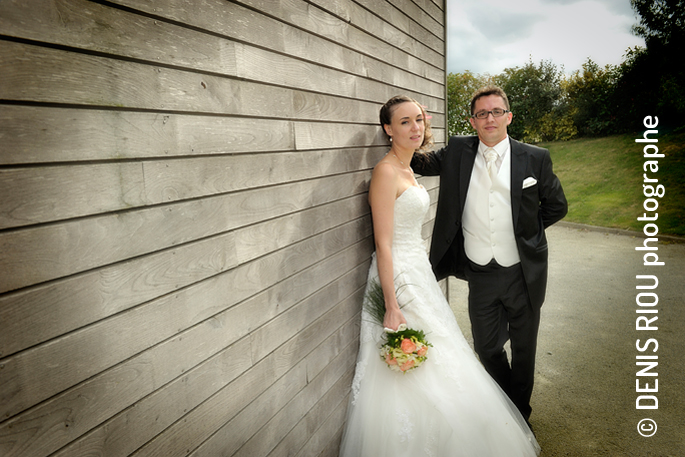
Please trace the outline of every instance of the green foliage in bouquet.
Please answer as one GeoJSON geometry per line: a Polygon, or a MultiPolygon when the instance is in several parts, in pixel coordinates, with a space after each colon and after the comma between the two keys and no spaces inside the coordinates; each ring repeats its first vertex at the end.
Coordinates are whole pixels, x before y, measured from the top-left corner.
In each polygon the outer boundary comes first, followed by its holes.
{"type": "MultiPolygon", "coordinates": [[[[376,279],[372,279],[369,283],[369,286],[366,294],[364,298],[364,307],[371,317],[373,321],[381,325],[383,324],[385,312],[385,306],[383,290],[380,284],[376,279]]],[[[398,298],[401,294],[402,289],[407,285],[403,285],[395,290],[398,298]]],[[[401,309],[404,306],[400,306],[401,309]]]]}
{"type": "MultiPolygon", "coordinates": [[[[403,373],[419,367],[427,358],[428,347],[433,345],[427,342],[424,331],[408,328],[403,323],[398,331],[392,332],[388,331],[384,332],[385,341],[381,346],[380,356],[390,369],[403,373]]],[[[375,280],[371,280],[364,301],[364,308],[370,315],[372,320],[382,326],[385,313],[385,305],[383,292],[380,283],[375,280]]]]}
{"type": "Polygon", "coordinates": [[[380,283],[375,279],[370,281],[366,296],[364,298],[364,307],[365,309],[371,317],[372,321],[382,325],[384,320],[385,310],[384,295],[380,283]]]}
{"type": "Polygon", "coordinates": [[[408,328],[405,330],[401,330],[396,332],[390,333],[385,333],[387,344],[393,347],[400,347],[404,339],[409,339],[413,341],[422,343],[428,346],[433,346],[427,342],[425,334],[422,330],[417,330],[408,328]]]}

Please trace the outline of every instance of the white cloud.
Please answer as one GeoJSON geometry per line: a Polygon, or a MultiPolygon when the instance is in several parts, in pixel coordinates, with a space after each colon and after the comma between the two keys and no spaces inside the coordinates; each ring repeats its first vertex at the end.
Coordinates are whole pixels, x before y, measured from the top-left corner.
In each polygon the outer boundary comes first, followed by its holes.
{"type": "Polygon", "coordinates": [[[517,2],[502,0],[492,0],[485,2],[467,2],[460,0],[448,0],[448,71],[499,74],[506,68],[525,65],[529,58],[535,63],[548,59],[569,73],[579,69],[588,57],[600,65],[620,63],[627,48],[644,44],[644,40],[631,34],[631,26],[637,22],[628,0],[524,0],[517,2]]]}

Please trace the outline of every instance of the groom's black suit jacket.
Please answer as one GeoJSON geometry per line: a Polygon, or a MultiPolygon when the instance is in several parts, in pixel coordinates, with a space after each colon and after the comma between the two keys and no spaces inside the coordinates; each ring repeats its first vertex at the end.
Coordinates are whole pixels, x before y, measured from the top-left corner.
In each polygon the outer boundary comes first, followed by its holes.
{"type": "MultiPolygon", "coordinates": [[[[536,309],[542,306],[546,292],[548,247],[544,229],[563,218],[567,212],[567,202],[560,182],[553,171],[550,155],[547,150],[510,139],[511,167],[511,201],[514,230],[522,268],[531,303],[536,309]],[[523,189],[523,182],[528,176],[538,180],[536,184],[523,189]]],[[[430,252],[430,260],[437,278],[441,279],[451,274],[465,280],[464,271],[467,261],[464,249],[464,239],[462,231],[462,216],[479,142],[478,136],[456,136],[450,138],[447,146],[436,152],[414,155],[412,166],[415,172],[422,175],[440,175],[440,185],[437,209],[430,252]]]]}

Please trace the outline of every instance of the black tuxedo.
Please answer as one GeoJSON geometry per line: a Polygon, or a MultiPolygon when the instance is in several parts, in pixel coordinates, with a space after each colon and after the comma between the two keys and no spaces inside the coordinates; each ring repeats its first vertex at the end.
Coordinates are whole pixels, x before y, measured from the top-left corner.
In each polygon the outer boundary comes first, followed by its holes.
{"type": "MultiPolygon", "coordinates": [[[[563,218],[567,212],[567,202],[559,180],[553,172],[551,158],[547,150],[510,139],[511,153],[511,199],[514,230],[524,276],[531,302],[536,308],[542,306],[546,289],[548,247],[544,229],[563,218]],[[529,176],[538,180],[536,185],[523,189],[523,180],[529,176]]],[[[411,164],[416,173],[427,176],[440,175],[440,190],[430,252],[430,259],[438,280],[451,275],[466,280],[464,271],[467,261],[463,248],[462,215],[479,141],[478,136],[456,136],[450,138],[448,145],[437,152],[424,155],[415,154],[411,164]],[[456,256],[445,255],[451,251],[456,252],[456,256]],[[456,249],[450,249],[454,243],[456,249]]]]}
{"type": "Polygon", "coordinates": [[[440,175],[440,189],[430,252],[430,260],[437,278],[441,279],[451,275],[469,281],[469,313],[471,318],[475,349],[486,369],[507,393],[527,420],[530,414],[530,397],[532,393],[536,345],[540,311],[546,292],[548,247],[544,229],[564,217],[567,211],[567,203],[560,182],[553,172],[551,158],[547,150],[510,139],[511,171],[511,205],[514,233],[521,263],[511,267],[501,267],[494,262],[484,267],[472,263],[466,258],[462,228],[462,218],[479,142],[478,136],[455,136],[450,139],[447,146],[436,152],[425,154],[415,154],[411,164],[416,173],[423,175],[440,175]],[[511,339],[512,362],[511,369],[502,345],[511,339]],[[537,183],[523,190],[523,181],[531,176],[537,183]]]}

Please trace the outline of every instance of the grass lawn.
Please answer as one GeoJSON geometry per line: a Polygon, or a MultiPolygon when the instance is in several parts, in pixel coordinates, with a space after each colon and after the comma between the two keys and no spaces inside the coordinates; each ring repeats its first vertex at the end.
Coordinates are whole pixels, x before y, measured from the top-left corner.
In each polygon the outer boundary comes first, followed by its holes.
{"type": "MultiPolygon", "coordinates": [[[[646,198],[643,193],[643,148],[646,143],[636,143],[635,138],[643,138],[641,133],[600,138],[581,139],[564,142],[541,143],[540,146],[550,150],[555,171],[562,183],[569,205],[569,212],[564,220],[591,225],[642,231],[645,222],[637,221],[637,217],[645,213],[643,203],[646,198]]],[[[660,132],[649,137],[658,139],[659,152],[666,155],[659,160],[659,170],[655,173],[647,172],[647,178],[655,178],[667,188],[664,197],[659,199],[658,218],[655,222],[661,234],[685,236],[685,133],[670,134],[660,132]]]]}

